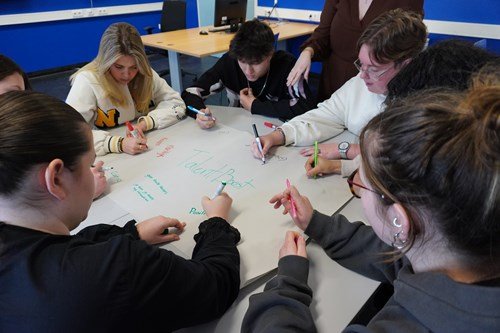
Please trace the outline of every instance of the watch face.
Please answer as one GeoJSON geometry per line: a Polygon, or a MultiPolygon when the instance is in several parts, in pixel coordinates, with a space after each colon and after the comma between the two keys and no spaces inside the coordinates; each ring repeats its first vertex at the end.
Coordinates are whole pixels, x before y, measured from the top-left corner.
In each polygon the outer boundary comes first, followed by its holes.
{"type": "Polygon", "coordinates": [[[338,146],[339,150],[343,150],[348,149],[349,145],[349,143],[347,142],[341,142],[338,146]]]}

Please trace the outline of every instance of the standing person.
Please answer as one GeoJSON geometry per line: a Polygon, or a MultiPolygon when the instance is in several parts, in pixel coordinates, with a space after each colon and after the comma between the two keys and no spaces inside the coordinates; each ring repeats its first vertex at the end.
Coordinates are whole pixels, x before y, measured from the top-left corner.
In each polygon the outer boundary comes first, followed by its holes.
{"type": "MultiPolygon", "coordinates": [[[[275,39],[272,29],[264,22],[255,19],[246,22],[242,25],[231,41],[229,52],[223,55],[212,68],[205,72],[193,86],[187,89],[181,94],[186,105],[194,107],[209,115],[210,111],[205,105],[204,100],[211,95],[221,92],[225,87],[229,101],[229,106],[236,107],[240,106],[251,113],[288,120],[311,109],[315,106],[310,90],[306,82],[300,78],[293,86],[287,86],[286,79],[289,72],[295,63],[296,59],[293,55],[285,51],[275,51],[275,39]]],[[[187,114],[195,119],[201,128],[209,128],[215,126],[215,121],[213,117],[201,115],[193,112],[188,109],[187,114]]]]}
{"type": "MultiPolygon", "coordinates": [[[[358,59],[354,62],[360,73],[348,81],[327,100],[319,104],[318,107],[292,119],[273,132],[260,138],[264,156],[272,146],[282,145],[309,146],[315,142],[329,139],[341,133],[346,129],[357,136],[368,121],[383,110],[387,91],[387,85],[395,75],[416,56],[420,53],[426,43],[427,31],[421,16],[413,12],[396,9],[384,13],[374,20],[363,33],[358,42],[358,59]]],[[[312,163],[313,159],[308,160],[306,170],[308,176],[313,176],[319,173],[339,173],[346,177],[359,166],[358,160],[354,160],[359,153],[359,145],[344,141],[339,143],[318,145],[321,151],[318,165],[313,168],[312,163]],[[329,169],[322,168],[328,162],[329,169]],[[336,160],[332,164],[328,160],[336,160]]],[[[253,155],[258,159],[263,156],[253,141],[252,146],[253,155]]],[[[312,149],[306,148],[300,152],[305,156],[311,155],[312,149]]]]}
{"type": "Polygon", "coordinates": [[[311,61],[322,61],[322,68],[317,100],[321,102],[327,99],[346,82],[357,74],[357,69],[353,64],[357,56],[356,43],[365,29],[369,26],[371,22],[381,14],[389,10],[399,8],[414,11],[423,15],[423,0],[326,0],[321,15],[319,25],[308,40],[301,46],[302,51],[296,64],[288,76],[287,83],[294,84],[303,74],[308,79],[311,61]]]}
{"type": "Polygon", "coordinates": [[[134,27],[127,23],[114,23],[105,30],[100,42],[98,55],[94,60],[75,73],[71,78],[72,86],[67,98],[66,102],[82,114],[86,121],[97,129],[93,131],[95,151],[98,156],[104,155],[108,153],[120,153],[124,152],[132,155],[144,152],[147,148],[147,139],[144,132],[154,129],[161,129],[176,123],[185,116],[185,106],[179,94],[175,91],[152,69],[145,53],[144,48],[140,35],[134,27]],[[125,137],[111,135],[104,130],[124,124],[139,118],[134,129],[138,132],[132,134],[127,128],[125,137]]]}
{"type": "Polygon", "coordinates": [[[191,261],[181,258],[169,251],[152,245],[179,239],[176,233],[163,234],[166,228],[176,228],[181,232],[186,225],[176,219],[157,216],[139,223],[130,220],[123,228],[110,225],[89,226],[73,236],[69,235],[87,216],[94,190],[94,185],[89,167],[94,162],[95,156],[91,131],[84,118],[70,106],[52,97],[32,92],[10,92],[0,96],[0,120],[5,127],[0,133],[0,292],[0,332],[167,332],[212,320],[223,314],[237,296],[239,289],[239,255],[236,246],[240,238],[239,232],[227,222],[232,200],[225,192],[211,200],[204,196],[202,203],[208,219],[200,224],[191,261]]]}
{"type": "MultiPolygon", "coordinates": [[[[426,91],[416,96],[391,104],[386,111],[372,119],[361,133],[362,162],[358,181],[348,180],[352,193],[362,200],[363,209],[370,226],[358,222],[352,223],[339,213],[329,217],[314,210],[309,201],[293,187],[273,197],[270,201],[277,208],[284,204],[286,214],[290,209],[290,200],[295,200],[297,218],[292,219],[309,236],[322,246],[330,257],[343,266],[372,279],[393,284],[395,293],[366,326],[350,325],[343,332],[500,332],[500,86],[497,80],[495,85],[476,87],[465,100],[459,93],[447,91],[426,91]]],[[[313,292],[307,285],[308,262],[303,242],[299,236],[287,235],[280,257],[278,276],[268,283],[264,292],[251,297],[248,311],[244,319],[242,332],[314,332],[315,328],[309,308],[313,292]]]]}
{"type": "MultiPolygon", "coordinates": [[[[17,91],[32,90],[27,76],[21,68],[11,59],[3,55],[0,55],[0,95],[10,91],[17,91]]],[[[107,185],[107,181],[103,169],[102,171],[103,162],[99,160],[91,169],[94,176],[95,187],[94,198],[95,199],[102,195],[106,189],[107,185]]]]}

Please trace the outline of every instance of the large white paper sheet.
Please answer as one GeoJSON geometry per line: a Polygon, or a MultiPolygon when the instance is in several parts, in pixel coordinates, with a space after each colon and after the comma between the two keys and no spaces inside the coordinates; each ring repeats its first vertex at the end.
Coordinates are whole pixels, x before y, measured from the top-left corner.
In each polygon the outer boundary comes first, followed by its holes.
{"type": "Polygon", "coordinates": [[[180,240],[172,243],[186,258],[190,257],[195,244],[193,237],[198,232],[198,224],[206,219],[201,204],[202,195],[211,196],[221,181],[228,182],[225,190],[233,199],[230,221],[241,233],[242,240],[238,246],[241,257],[241,276],[242,286],[277,266],[279,248],[282,244],[286,230],[298,230],[289,216],[282,215],[281,210],[277,211],[267,202],[273,195],[284,190],[286,178],[311,200],[315,208],[324,213],[333,213],[351,197],[345,181],[339,175],[309,180],[305,175],[304,167],[305,159],[298,152],[298,148],[280,147],[268,158],[266,165],[253,157],[250,151],[250,143],[253,138],[250,133],[219,124],[212,130],[201,130],[190,118],[168,128],[147,133],[149,151],[139,155],[109,154],[101,159],[114,169],[106,173],[112,186],[107,196],[139,221],[158,215],[177,218],[188,224],[180,240]]]}

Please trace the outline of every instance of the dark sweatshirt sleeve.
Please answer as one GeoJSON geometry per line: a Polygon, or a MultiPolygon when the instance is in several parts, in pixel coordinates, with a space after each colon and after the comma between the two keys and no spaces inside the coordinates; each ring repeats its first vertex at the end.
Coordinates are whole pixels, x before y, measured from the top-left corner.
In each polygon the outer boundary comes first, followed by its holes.
{"type": "Polygon", "coordinates": [[[278,264],[278,275],[266,284],[264,292],[257,294],[251,296],[249,306],[242,323],[241,333],[260,332],[258,333],[274,332],[316,332],[315,325],[309,307],[312,300],[312,291],[307,284],[309,261],[305,258],[298,256],[286,256],[281,258],[278,264]]]}
{"type": "Polygon", "coordinates": [[[240,233],[222,218],[212,218],[200,224],[199,231],[195,236],[196,243],[191,260],[186,260],[166,250],[150,246],[141,241],[131,244],[130,253],[130,264],[132,268],[129,273],[130,288],[133,292],[131,302],[135,307],[134,315],[142,322],[141,331],[152,331],[161,326],[166,332],[212,320],[222,315],[234,301],[238,294],[240,285],[239,270],[240,259],[236,245],[240,239],[240,233]]]}
{"type": "Polygon", "coordinates": [[[350,222],[342,214],[335,214],[330,217],[314,211],[313,216],[309,225],[305,231],[305,233],[322,246],[328,256],[343,266],[349,269],[367,277],[378,281],[392,283],[396,277],[397,273],[401,268],[405,259],[393,260],[393,256],[387,253],[393,253],[394,249],[380,240],[371,227],[361,222],[350,222]]]}
{"type": "Polygon", "coordinates": [[[87,227],[78,232],[75,236],[84,238],[91,241],[95,242],[99,242],[106,241],[115,236],[122,235],[131,235],[135,239],[140,239],[135,225],[136,221],[131,219],[124,227],[120,227],[115,225],[104,224],[100,224],[87,227]]]}
{"type": "MultiPolygon", "coordinates": [[[[199,109],[207,108],[203,100],[210,96],[219,92],[224,89],[223,78],[225,65],[228,60],[228,55],[226,54],[220,58],[215,65],[200,76],[200,77],[193,85],[182,92],[181,96],[187,106],[189,105],[199,109]]],[[[197,114],[186,108],[186,114],[195,119],[197,114]]]]}

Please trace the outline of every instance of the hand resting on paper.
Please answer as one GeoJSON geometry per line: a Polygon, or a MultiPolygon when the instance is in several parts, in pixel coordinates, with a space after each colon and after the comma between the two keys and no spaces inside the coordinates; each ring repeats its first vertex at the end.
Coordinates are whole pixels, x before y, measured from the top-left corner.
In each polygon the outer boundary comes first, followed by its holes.
{"type": "Polygon", "coordinates": [[[272,204],[274,204],[274,208],[278,209],[282,206],[284,207],[283,214],[287,214],[291,209],[291,204],[290,197],[295,201],[296,214],[297,213],[295,218],[291,215],[294,222],[300,229],[305,230],[310,222],[313,212],[313,208],[308,198],[301,195],[294,186],[291,186],[290,189],[286,189],[281,193],[275,195],[268,201],[272,204]]]}
{"type": "Polygon", "coordinates": [[[211,199],[205,195],[202,199],[202,205],[205,211],[208,218],[217,217],[223,218],[224,220],[228,221],[230,208],[232,203],[232,199],[225,191],[220,194],[213,199],[211,199]]]}
{"type": "Polygon", "coordinates": [[[176,219],[168,218],[160,215],[155,217],[145,220],[137,224],[136,225],[137,230],[140,238],[145,241],[149,244],[155,244],[169,242],[179,240],[179,235],[176,233],[172,233],[164,234],[165,229],[172,227],[177,228],[179,232],[183,231],[186,224],[176,219]]]}

